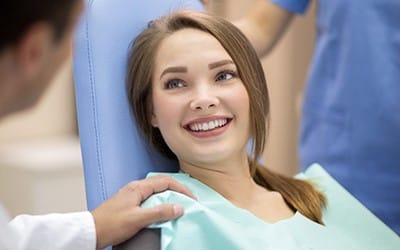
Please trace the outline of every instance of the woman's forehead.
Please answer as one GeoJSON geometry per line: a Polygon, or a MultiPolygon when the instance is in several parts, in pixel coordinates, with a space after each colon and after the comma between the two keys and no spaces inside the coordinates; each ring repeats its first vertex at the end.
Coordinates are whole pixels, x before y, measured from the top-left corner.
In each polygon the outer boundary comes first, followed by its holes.
{"type": "Polygon", "coordinates": [[[209,63],[225,60],[229,60],[233,61],[230,55],[216,38],[207,32],[191,28],[186,28],[175,32],[163,40],[160,44],[156,53],[155,62],[155,71],[170,67],[184,66],[185,64],[189,64],[197,61],[198,63],[202,62],[209,63]]]}

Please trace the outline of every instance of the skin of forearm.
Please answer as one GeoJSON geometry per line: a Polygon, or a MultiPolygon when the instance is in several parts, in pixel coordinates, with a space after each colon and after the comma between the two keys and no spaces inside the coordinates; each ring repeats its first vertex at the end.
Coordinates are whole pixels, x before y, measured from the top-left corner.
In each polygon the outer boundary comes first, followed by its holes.
{"type": "Polygon", "coordinates": [[[229,21],[233,22],[248,38],[256,50],[259,56],[262,57],[268,54],[274,47],[276,45],[287,29],[293,17],[292,13],[266,0],[254,0],[248,11],[238,19],[233,20],[229,16],[229,11],[232,7],[232,4],[239,6],[246,4],[240,4],[240,1],[224,0],[203,0],[206,10],[209,12],[225,18],[229,21]]]}
{"type": "Polygon", "coordinates": [[[260,57],[267,55],[274,47],[276,45],[287,29],[293,17],[292,13],[266,0],[256,0],[246,15],[234,23],[243,31],[255,48],[260,57]]]}

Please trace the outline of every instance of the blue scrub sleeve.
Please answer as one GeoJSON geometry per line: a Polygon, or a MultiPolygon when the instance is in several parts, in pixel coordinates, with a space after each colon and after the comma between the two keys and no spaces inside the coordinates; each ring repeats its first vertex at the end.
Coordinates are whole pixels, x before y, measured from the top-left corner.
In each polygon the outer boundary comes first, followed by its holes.
{"type": "Polygon", "coordinates": [[[271,2],[291,12],[293,12],[299,14],[304,14],[309,4],[310,0],[268,0],[271,2]]]}

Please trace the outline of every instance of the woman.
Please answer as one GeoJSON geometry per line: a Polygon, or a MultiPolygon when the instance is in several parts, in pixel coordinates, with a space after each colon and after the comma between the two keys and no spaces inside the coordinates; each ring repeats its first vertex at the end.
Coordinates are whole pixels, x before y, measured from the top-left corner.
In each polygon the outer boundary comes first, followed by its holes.
{"type": "Polygon", "coordinates": [[[172,174],[175,179],[188,186],[199,200],[195,201],[170,192],[157,201],[163,203],[178,199],[192,209],[186,207],[187,215],[163,228],[162,247],[168,249],[254,249],[261,247],[265,249],[303,249],[310,246],[319,249],[353,249],[353,242],[339,233],[327,230],[323,225],[322,210],[325,205],[325,197],[306,181],[282,176],[268,170],[257,162],[263,150],[266,138],[266,123],[269,113],[269,100],[266,82],[261,64],[256,53],[242,33],[232,25],[224,20],[202,13],[190,11],[179,11],[152,22],[134,41],[129,64],[128,88],[129,96],[136,120],[146,139],[160,152],[170,158],[178,160],[182,173],[172,174]],[[247,155],[246,145],[251,139],[251,153],[247,155]],[[234,235],[239,234],[240,240],[234,235]]]}

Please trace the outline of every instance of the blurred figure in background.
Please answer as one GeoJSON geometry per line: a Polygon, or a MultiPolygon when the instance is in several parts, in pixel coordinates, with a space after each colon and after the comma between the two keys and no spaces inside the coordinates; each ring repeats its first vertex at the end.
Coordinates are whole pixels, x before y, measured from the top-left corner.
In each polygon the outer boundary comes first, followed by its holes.
{"type": "MultiPolygon", "coordinates": [[[[309,71],[309,81],[305,92],[300,133],[299,155],[302,169],[317,161],[349,191],[395,231],[400,234],[400,158],[400,14],[400,0],[330,1],[322,0],[318,2],[316,24],[317,33],[313,58],[309,71]]],[[[311,0],[254,0],[252,7],[240,20],[232,20],[248,37],[260,56],[267,55],[285,32],[295,14],[304,14],[311,0]]],[[[222,12],[234,1],[220,0],[204,0],[203,2],[208,9],[221,15],[227,14],[222,12]]]]}

